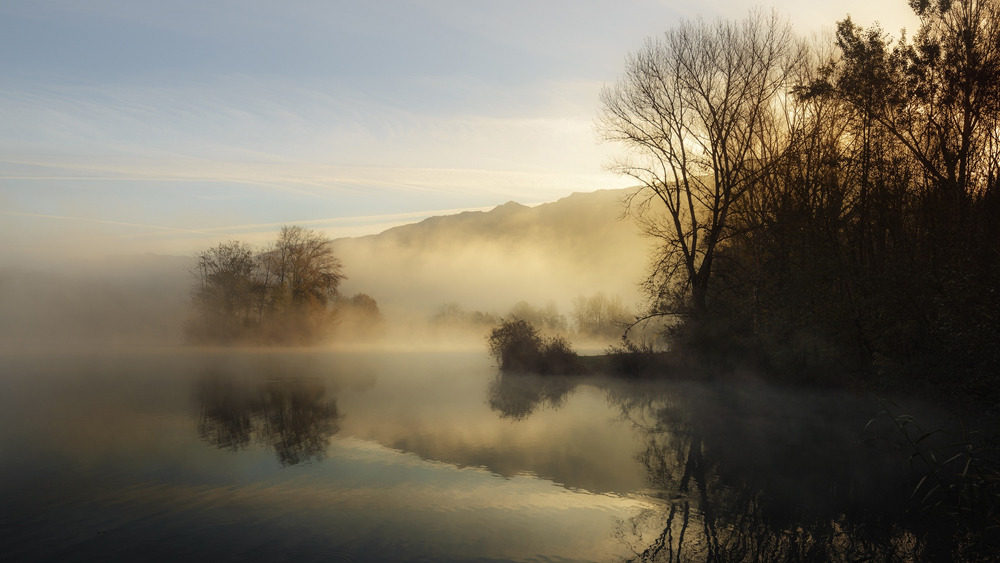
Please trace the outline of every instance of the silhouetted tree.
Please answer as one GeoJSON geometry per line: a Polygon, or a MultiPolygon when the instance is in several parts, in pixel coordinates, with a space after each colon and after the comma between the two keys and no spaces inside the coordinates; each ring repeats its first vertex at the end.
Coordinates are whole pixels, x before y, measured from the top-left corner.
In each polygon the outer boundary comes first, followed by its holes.
{"type": "Polygon", "coordinates": [[[713,264],[719,245],[734,234],[729,227],[733,208],[784,155],[789,139],[781,104],[786,100],[793,68],[801,61],[801,51],[788,24],[773,14],[767,17],[756,11],[740,23],[686,21],[628,58],[624,77],[617,84],[602,91],[601,135],[607,140],[621,142],[630,154],[613,164],[614,170],[640,181],[642,188],[629,198],[629,209],[639,217],[647,233],[661,244],[646,286],[658,309],[677,292],[687,296],[695,314],[705,314],[713,264]]]}
{"type": "Polygon", "coordinates": [[[622,82],[604,91],[603,130],[606,138],[624,142],[636,156],[616,168],[641,180],[643,186],[629,203],[650,234],[664,242],[645,286],[653,300],[652,314],[668,312],[671,299],[688,299],[701,321],[677,325],[673,342],[718,358],[728,354],[795,377],[850,373],[867,378],[919,377],[957,389],[989,392],[1000,367],[1000,244],[1000,3],[995,0],[910,1],[921,22],[914,39],[894,39],[877,26],[862,30],[848,18],[838,24],[835,40],[803,52],[784,27],[754,16],[740,24],[684,24],[630,59],[622,82]],[[756,48],[759,37],[785,39],[756,48]]]}
{"type": "Polygon", "coordinates": [[[498,361],[498,367],[502,370],[519,370],[530,371],[540,364],[543,341],[536,328],[525,320],[516,319],[502,321],[500,325],[492,330],[488,339],[489,354],[498,361]]]}
{"type": "Polygon", "coordinates": [[[571,348],[565,338],[559,336],[544,338],[540,335],[538,329],[525,320],[513,318],[501,321],[501,324],[493,329],[487,339],[489,354],[497,360],[499,369],[539,373],[565,374],[579,372],[581,368],[577,355],[571,348]]]}
{"type": "Polygon", "coordinates": [[[1000,100],[1000,5],[995,0],[913,1],[909,2],[921,21],[920,28],[912,44],[902,39],[893,47],[875,30],[862,30],[848,18],[838,24],[838,43],[843,52],[843,73],[838,83],[841,94],[884,127],[910,152],[925,174],[930,188],[938,193],[935,202],[948,225],[957,226],[967,217],[970,199],[985,190],[991,168],[997,165],[989,152],[997,127],[997,105],[1000,100]]]}

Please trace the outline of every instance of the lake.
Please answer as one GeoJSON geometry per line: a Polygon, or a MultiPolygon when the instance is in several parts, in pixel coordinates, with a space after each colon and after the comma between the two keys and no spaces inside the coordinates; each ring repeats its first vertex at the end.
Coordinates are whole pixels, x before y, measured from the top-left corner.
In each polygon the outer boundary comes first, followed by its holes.
{"type": "Polygon", "coordinates": [[[498,373],[484,352],[388,352],[155,350],[125,353],[9,353],[0,357],[0,554],[15,561],[643,561],[903,559],[987,552],[994,544],[987,521],[980,530],[926,507],[948,507],[947,486],[934,493],[919,480],[930,471],[916,466],[909,448],[919,424],[944,430],[917,443],[917,449],[952,458],[959,418],[913,401],[896,405],[841,391],[779,388],[746,377],[737,382],[633,382],[597,377],[543,377],[498,373]]]}

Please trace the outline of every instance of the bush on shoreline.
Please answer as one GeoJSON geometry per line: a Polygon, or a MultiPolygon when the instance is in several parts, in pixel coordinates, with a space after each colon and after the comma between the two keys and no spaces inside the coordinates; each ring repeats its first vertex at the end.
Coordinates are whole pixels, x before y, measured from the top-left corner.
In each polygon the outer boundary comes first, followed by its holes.
{"type": "Polygon", "coordinates": [[[541,336],[537,328],[525,320],[515,318],[501,321],[500,325],[493,329],[487,339],[490,355],[497,360],[499,369],[506,371],[522,371],[546,374],[561,374],[578,373],[582,368],[578,356],[566,339],[560,336],[548,338],[541,336]]]}

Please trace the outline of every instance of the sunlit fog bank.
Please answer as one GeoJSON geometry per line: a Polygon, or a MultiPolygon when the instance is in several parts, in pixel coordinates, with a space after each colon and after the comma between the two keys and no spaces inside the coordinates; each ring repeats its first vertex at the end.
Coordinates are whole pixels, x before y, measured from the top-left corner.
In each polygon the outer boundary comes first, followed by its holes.
{"type": "Polygon", "coordinates": [[[642,298],[638,286],[646,265],[648,245],[630,221],[620,219],[622,190],[605,190],[586,194],[576,194],[553,203],[530,207],[510,202],[487,212],[468,212],[453,216],[431,218],[417,224],[391,229],[377,236],[337,240],[334,245],[345,266],[344,294],[360,291],[373,295],[389,322],[388,328],[396,343],[431,343],[481,346],[484,334],[499,319],[510,315],[526,318],[547,332],[567,334],[576,341],[607,343],[620,337],[620,328],[612,334],[589,334],[578,318],[587,308],[586,300],[605,300],[624,313],[617,320],[633,316],[642,298]]]}
{"type": "MultiPolygon", "coordinates": [[[[331,246],[344,274],[326,306],[332,320],[328,329],[307,344],[332,347],[483,348],[485,335],[504,317],[526,318],[546,333],[564,335],[584,348],[599,348],[620,338],[622,325],[633,316],[641,300],[638,285],[646,264],[647,244],[630,221],[620,219],[622,190],[602,190],[530,207],[512,201],[487,212],[470,212],[432,218],[365,237],[333,239],[331,246]]],[[[99,257],[70,252],[0,265],[0,345],[4,350],[154,346],[215,343],[242,345],[303,344],[290,338],[236,342],[210,338],[192,343],[192,321],[197,318],[198,257],[218,246],[181,256],[146,253],[99,257]]],[[[269,250],[255,239],[244,246],[259,257],[269,250]]]]}

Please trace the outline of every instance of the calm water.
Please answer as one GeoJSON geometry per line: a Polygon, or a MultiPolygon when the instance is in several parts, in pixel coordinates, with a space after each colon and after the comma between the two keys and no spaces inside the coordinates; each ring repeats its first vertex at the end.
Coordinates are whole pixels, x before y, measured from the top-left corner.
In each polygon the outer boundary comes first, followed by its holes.
{"type": "MultiPolygon", "coordinates": [[[[12,560],[410,561],[819,560],[878,556],[883,559],[955,551],[955,543],[927,531],[941,526],[911,509],[914,477],[905,444],[887,416],[865,426],[883,407],[873,399],[832,392],[780,390],[758,384],[630,383],[599,378],[567,379],[498,375],[483,353],[163,353],[9,355],[0,358],[0,555],[12,560]]],[[[935,412],[926,419],[946,426],[949,417],[935,412]]]]}

